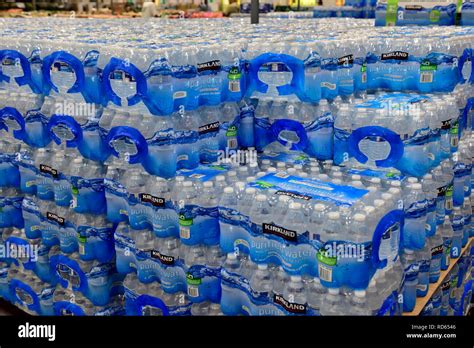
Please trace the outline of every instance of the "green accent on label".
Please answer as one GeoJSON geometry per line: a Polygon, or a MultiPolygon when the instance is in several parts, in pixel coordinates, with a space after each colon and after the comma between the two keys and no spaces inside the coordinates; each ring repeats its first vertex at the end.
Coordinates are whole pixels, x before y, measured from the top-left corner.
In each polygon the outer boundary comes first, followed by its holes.
{"type": "Polygon", "coordinates": [[[74,187],[72,187],[72,194],[74,195],[78,195],[79,191],[78,188],[74,187]]]}
{"type": "Polygon", "coordinates": [[[445,252],[445,255],[450,255],[451,250],[451,246],[447,247],[449,248],[444,248],[445,252]]]}
{"type": "Polygon", "coordinates": [[[329,266],[333,266],[337,264],[337,257],[333,257],[327,256],[327,251],[325,250],[319,250],[317,253],[317,260],[320,262],[325,264],[329,266]]]}
{"type": "Polygon", "coordinates": [[[233,137],[237,136],[237,127],[235,126],[230,126],[227,131],[226,133],[226,137],[233,137]]]}
{"type": "Polygon", "coordinates": [[[459,129],[459,124],[457,120],[452,127],[451,126],[450,133],[452,135],[458,135],[459,129]]]}
{"type": "Polygon", "coordinates": [[[188,285],[198,286],[201,285],[202,281],[202,279],[200,278],[195,278],[191,275],[193,274],[188,273],[186,276],[186,280],[188,285]]]}
{"type": "Polygon", "coordinates": [[[229,80],[237,80],[241,78],[242,76],[242,75],[239,68],[237,67],[232,67],[229,72],[228,77],[229,80]]]}
{"type": "Polygon", "coordinates": [[[359,71],[363,72],[366,72],[367,70],[367,64],[365,63],[363,63],[362,67],[361,65],[361,70],[359,71]]]}
{"type": "Polygon", "coordinates": [[[182,226],[191,226],[193,224],[193,220],[192,218],[188,219],[182,214],[179,217],[179,225],[182,226]]]}
{"type": "Polygon", "coordinates": [[[256,181],[256,184],[263,188],[270,188],[274,186],[275,185],[262,181],[256,181]]]}
{"type": "Polygon", "coordinates": [[[437,65],[433,63],[432,63],[428,60],[423,60],[420,65],[420,71],[436,71],[437,69],[437,65]]]}
{"type": "Polygon", "coordinates": [[[453,186],[452,184],[448,186],[446,193],[446,197],[452,197],[453,195],[453,186]]]}
{"type": "Polygon", "coordinates": [[[388,172],[386,175],[387,178],[391,178],[395,176],[397,174],[393,172],[388,172]]]}
{"type": "Polygon", "coordinates": [[[35,181],[29,181],[26,183],[26,187],[28,188],[34,185],[35,185],[35,181]]]}
{"type": "Polygon", "coordinates": [[[398,4],[398,0],[388,0],[387,4],[386,17],[386,26],[395,26],[397,21],[398,4]]]}
{"type": "Polygon", "coordinates": [[[0,207],[0,213],[3,212],[3,207],[0,207]]]}
{"type": "Polygon", "coordinates": [[[225,168],[221,166],[217,165],[211,165],[208,167],[214,169],[219,170],[223,170],[221,171],[225,170],[225,168]]]}
{"type": "Polygon", "coordinates": [[[78,239],[78,241],[81,243],[86,243],[87,239],[87,237],[81,236],[79,234],[78,239]]]}
{"type": "Polygon", "coordinates": [[[439,10],[432,10],[430,13],[429,17],[431,22],[438,22],[440,18],[440,14],[441,14],[439,10]]]}
{"type": "Polygon", "coordinates": [[[308,159],[308,156],[302,155],[300,155],[295,158],[296,161],[300,161],[308,159]]]}

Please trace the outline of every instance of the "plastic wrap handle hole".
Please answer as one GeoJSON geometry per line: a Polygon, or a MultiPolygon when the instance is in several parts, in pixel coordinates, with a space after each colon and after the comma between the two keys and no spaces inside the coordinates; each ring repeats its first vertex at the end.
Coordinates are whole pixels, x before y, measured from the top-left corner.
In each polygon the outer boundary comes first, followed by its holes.
{"type": "Polygon", "coordinates": [[[382,137],[378,136],[365,136],[358,144],[358,148],[361,153],[368,157],[369,161],[378,161],[387,159],[390,155],[391,147],[390,143],[382,137]]]}
{"type": "Polygon", "coordinates": [[[111,72],[109,76],[110,84],[112,89],[114,93],[122,99],[127,99],[133,97],[137,92],[137,84],[135,78],[128,73],[124,71],[118,69],[111,72]]]}
{"type": "Polygon", "coordinates": [[[290,84],[293,78],[293,73],[289,67],[285,63],[279,62],[268,62],[261,66],[258,72],[258,79],[269,86],[268,94],[272,90],[280,86],[284,86],[290,84]]]}
{"type": "Polygon", "coordinates": [[[65,92],[71,89],[74,85],[77,79],[76,73],[72,67],[68,63],[60,61],[54,61],[50,68],[51,82],[57,87],[60,92],[65,92]]]}
{"type": "Polygon", "coordinates": [[[286,143],[296,144],[300,142],[300,138],[296,132],[294,131],[286,130],[282,130],[278,135],[278,139],[281,143],[282,140],[285,144],[286,143]]]}

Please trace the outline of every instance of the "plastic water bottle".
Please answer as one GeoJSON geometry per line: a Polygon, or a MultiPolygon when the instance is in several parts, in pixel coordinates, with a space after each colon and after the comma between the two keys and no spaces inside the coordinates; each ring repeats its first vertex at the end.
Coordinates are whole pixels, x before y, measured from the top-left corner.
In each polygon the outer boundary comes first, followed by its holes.
{"type": "Polygon", "coordinates": [[[241,200],[239,200],[238,209],[242,215],[247,215],[247,217],[250,213],[252,208],[252,204],[255,202],[255,198],[257,193],[256,189],[252,187],[250,187],[246,189],[241,200]]]}
{"type": "MultiPolygon", "coordinates": [[[[297,304],[301,306],[305,306],[307,302],[306,291],[301,276],[293,275],[290,277],[290,281],[286,285],[283,290],[283,297],[288,301],[293,304],[297,304]]],[[[307,314],[305,313],[299,313],[302,314],[307,314]]]]}
{"type": "Polygon", "coordinates": [[[443,239],[441,236],[441,231],[438,230],[434,236],[430,237],[429,241],[431,250],[430,274],[430,283],[436,283],[440,276],[441,268],[441,264],[444,253],[444,246],[443,239]]]}
{"type": "Polygon", "coordinates": [[[414,309],[416,302],[416,297],[418,282],[419,265],[416,258],[414,251],[410,249],[404,249],[404,252],[402,256],[402,263],[404,268],[405,276],[405,281],[403,289],[403,310],[406,312],[410,312],[414,309]]]}
{"type": "MultiPolygon", "coordinates": [[[[283,226],[289,230],[295,230],[298,234],[302,234],[306,231],[307,227],[306,218],[305,218],[302,204],[298,202],[293,202],[288,205],[288,211],[283,221],[283,226]]],[[[278,216],[277,214],[273,216],[278,216]]]]}
{"type": "Polygon", "coordinates": [[[320,309],[323,302],[326,296],[327,290],[321,283],[319,278],[315,277],[309,285],[307,289],[307,298],[308,306],[312,308],[316,315],[319,315],[320,309]]]}
{"type": "Polygon", "coordinates": [[[384,300],[381,293],[378,290],[376,279],[372,278],[366,291],[367,303],[367,307],[369,311],[369,315],[376,315],[379,311],[381,307],[384,300]]]}
{"type": "Polygon", "coordinates": [[[446,270],[450,263],[450,259],[452,242],[454,233],[453,230],[450,219],[448,215],[446,215],[443,224],[439,228],[440,234],[443,240],[443,254],[441,260],[441,270],[446,270]]]}
{"type": "Polygon", "coordinates": [[[273,283],[270,271],[267,264],[258,264],[257,269],[250,279],[250,285],[253,291],[260,293],[270,293],[273,287],[273,283]]]}
{"type": "Polygon", "coordinates": [[[355,290],[350,298],[349,305],[349,314],[352,315],[366,316],[370,314],[370,312],[367,301],[367,294],[366,290],[355,290]]]}
{"type": "Polygon", "coordinates": [[[461,253],[464,227],[464,216],[460,206],[455,206],[453,210],[452,219],[451,224],[452,222],[452,227],[453,231],[451,249],[450,256],[453,260],[459,257],[461,253]]]}
{"type": "Polygon", "coordinates": [[[423,249],[416,252],[416,256],[418,261],[419,267],[417,290],[416,293],[418,297],[422,297],[426,296],[429,287],[430,279],[430,266],[431,258],[430,245],[428,244],[423,249]]]}
{"type": "Polygon", "coordinates": [[[405,248],[420,249],[424,247],[426,235],[426,227],[427,201],[422,189],[422,185],[419,183],[413,183],[407,186],[404,204],[405,214],[404,237],[403,239],[405,248]]]}
{"type": "Polygon", "coordinates": [[[230,252],[232,253],[228,253],[225,261],[223,265],[223,270],[224,268],[227,272],[239,275],[240,274],[240,270],[241,264],[235,252],[230,252]]]}
{"type": "Polygon", "coordinates": [[[321,316],[326,316],[343,315],[345,310],[347,310],[347,307],[345,305],[339,288],[329,288],[326,295],[321,303],[320,312],[321,316]]]}
{"type": "Polygon", "coordinates": [[[250,218],[253,223],[260,225],[265,222],[271,222],[273,215],[268,202],[266,195],[262,194],[257,194],[255,198],[255,203],[256,204],[252,205],[250,218]]]}
{"type": "Polygon", "coordinates": [[[423,178],[422,184],[424,193],[426,197],[427,201],[427,211],[426,232],[426,236],[429,237],[433,236],[436,232],[436,225],[437,227],[436,218],[437,191],[437,187],[432,175],[433,174],[426,174],[423,178]]]}
{"type": "Polygon", "coordinates": [[[469,239],[471,232],[472,228],[472,224],[471,222],[473,213],[470,201],[470,197],[464,197],[464,202],[462,207],[462,211],[464,220],[464,227],[463,232],[462,247],[465,247],[469,239]]]}

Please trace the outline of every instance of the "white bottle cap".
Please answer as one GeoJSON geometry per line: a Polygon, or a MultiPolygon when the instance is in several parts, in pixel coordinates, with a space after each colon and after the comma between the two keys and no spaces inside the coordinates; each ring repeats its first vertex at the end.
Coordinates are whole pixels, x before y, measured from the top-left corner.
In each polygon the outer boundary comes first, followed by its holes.
{"type": "Polygon", "coordinates": [[[301,209],[302,205],[301,207],[301,203],[295,202],[293,202],[289,204],[289,208],[292,209],[296,209],[294,210],[301,209]]]}
{"type": "Polygon", "coordinates": [[[385,192],[386,193],[382,193],[381,197],[385,200],[391,200],[393,196],[391,195],[393,194],[389,193],[385,192]]]}
{"type": "Polygon", "coordinates": [[[296,164],[292,167],[297,170],[302,170],[303,168],[304,167],[300,164],[296,164]]]}
{"type": "Polygon", "coordinates": [[[227,175],[231,177],[238,175],[237,174],[237,172],[233,170],[229,171],[228,171],[227,175]]]}
{"type": "Polygon", "coordinates": [[[184,182],[185,178],[184,176],[176,176],[175,179],[176,182],[184,182]]]}
{"type": "Polygon", "coordinates": [[[334,179],[333,178],[332,183],[336,185],[340,185],[342,184],[342,180],[340,179],[334,179]]]}
{"type": "Polygon", "coordinates": [[[190,181],[184,181],[183,183],[183,187],[191,187],[192,186],[192,182],[190,181]]]}
{"type": "Polygon", "coordinates": [[[261,202],[263,202],[267,200],[266,196],[262,194],[258,194],[256,197],[256,201],[261,202]]]}
{"type": "Polygon", "coordinates": [[[249,183],[250,183],[256,180],[256,177],[252,176],[250,176],[246,178],[246,182],[249,183]]]}
{"type": "Polygon", "coordinates": [[[355,297],[361,298],[366,297],[366,290],[355,290],[354,293],[355,297]]]}
{"type": "Polygon", "coordinates": [[[259,270],[266,270],[268,267],[268,265],[266,264],[258,264],[257,267],[259,270]]]}
{"type": "Polygon", "coordinates": [[[375,207],[371,206],[365,206],[363,210],[369,215],[375,211],[375,207]]]}
{"type": "Polygon", "coordinates": [[[401,192],[399,188],[392,187],[387,191],[389,192],[393,195],[399,195],[400,193],[401,192]]]}
{"type": "Polygon", "coordinates": [[[328,214],[328,218],[332,220],[337,220],[341,217],[340,216],[339,212],[329,212],[328,214]]]}
{"type": "Polygon", "coordinates": [[[302,277],[298,275],[291,275],[290,278],[290,280],[294,282],[298,282],[302,280],[302,277]]]}
{"type": "Polygon", "coordinates": [[[235,252],[231,252],[227,254],[227,258],[231,260],[233,260],[237,259],[237,254],[235,252]]]}
{"type": "Polygon", "coordinates": [[[249,169],[245,166],[242,166],[237,169],[239,172],[247,172],[248,170],[249,169]]]}
{"type": "Polygon", "coordinates": [[[290,200],[290,197],[285,195],[281,195],[280,197],[279,195],[279,201],[282,202],[286,202],[290,200]]]}
{"type": "Polygon", "coordinates": [[[203,186],[206,188],[210,188],[213,187],[213,183],[210,181],[206,181],[208,182],[204,182],[203,186]]]}
{"type": "Polygon", "coordinates": [[[334,295],[338,295],[339,293],[339,288],[329,288],[328,291],[329,294],[334,295]]]}
{"type": "Polygon", "coordinates": [[[410,177],[406,180],[410,183],[418,183],[418,179],[414,177],[410,177]]]}
{"type": "Polygon", "coordinates": [[[254,194],[256,193],[256,189],[252,187],[248,188],[244,191],[248,194],[254,194]]]}
{"type": "Polygon", "coordinates": [[[383,206],[384,205],[384,201],[380,199],[375,199],[374,202],[374,206],[378,208],[379,207],[383,206]]]}
{"type": "Polygon", "coordinates": [[[234,191],[232,187],[227,187],[224,189],[224,193],[229,194],[233,193],[234,191]]]}
{"type": "Polygon", "coordinates": [[[367,190],[371,192],[375,192],[379,190],[378,189],[376,186],[371,186],[367,187],[367,190]]]}
{"type": "Polygon", "coordinates": [[[314,205],[314,210],[317,211],[324,211],[325,207],[326,207],[325,205],[321,203],[318,203],[314,205]]]}
{"type": "Polygon", "coordinates": [[[419,183],[413,183],[412,185],[412,189],[416,190],[420,190],[422,189],[422,185],[419,183]]]}
{"type": "Polygon", "coordinates": [[[351,185],[355,187],[358,187],[359,188],[364,186],[362,182],[363,181],[357,180],[356,181],[352,181],[351,185]]]}
{"type": "Polygon", "coordinates": [[[411,249],[404,249],[403,253],[404,251],[404,253],[409,255],[414,253],[415,252],[411,249]]]}
{"type": "Polygon", "coordinates": [[[272,162],[268,159],[263,159],[262,162],[262,164],[266,165],[270,165],[271,163],[272,162]]]}
{"type": "Polygon", "coordinates": [[[291,175],[296,174],[297,170],[294,168],[288,168],[287,171],[287,173],[291,175]]]}
{"type": "Polygon", "coordinates": [[[224,181],[225,181],[225,176],[223,175],[218,175],[217,177],[216,175],[216,180],[217,182],[224,181]]]}
{"type": "Polygon", "coordinates": [[[245,183],[240,181],[235,183],[236,188],[240,189],[238,190],[243,190],[245,187],[245,183]]]}
{"type": "Polygon", "coordinates": [[[468,197],[464,197],[464,202],[466,203],[470,203],[470,198],[468,197]]]}
{"type": "Polygon", "coordinates": [[[391,181],[390,184],[391,186],[396,187],[401,187],[401,182],[398,180],[393,180],[395,181],[391,181]]]}
{"type": "Polygon", "coordinates": [[[378,184],[381,183],[381,179],[379,178],[373,177],[375,178],[371,178],[370,181],[372,183],[378,184]]]}
{"type": "Polygon", "coordinates": [[[327,174],[320,174],[319,173],[318,178],[322,180],[326,180],[330,178],[329,177],[327,174]]]}
{"type": "Polygon", "coordinates": [[[364,222],[366,218],[367,217],[363,214],[357,213],[354,216],[354,220],[358,222],[364,222]]]}
{"type": "Polygon", "coordinates": [[[278,170],[274,167],[269,167],[267,170],[268,173],[276,173],[277,171],[278,170]]]}
{"type": "Polygon", "coordinates": [[[352,175],[351,174],[351,178],[354,182],[355,181],[361,180],[361,176],[356,174],[352,175]]]}
{"type": "Polygon", "coordinates": [[[256,175],[256,177],[263,177],[266,173],[262,171],[259,171],[256,175]]]}
{"type": "Polygon", "coordinates": [[[286,168],[286,164],[283,162],[277,162],[277,168],[281,169],[282,168],[286,168]]]}

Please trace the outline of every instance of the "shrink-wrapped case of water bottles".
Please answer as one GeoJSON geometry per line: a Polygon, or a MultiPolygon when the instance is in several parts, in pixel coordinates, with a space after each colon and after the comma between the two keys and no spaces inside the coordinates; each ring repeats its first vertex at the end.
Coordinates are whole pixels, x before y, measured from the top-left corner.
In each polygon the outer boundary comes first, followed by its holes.
{"type": "Polygon", "coordinates": [[[462,314],[469,297],[470,257],[466,250],[473,237],[471,200],[474,92],[472,71],[474,32],[470,27],[435,27],[375,28],[369,20],[267,18],[255,27],[243,19],[161,20],[0,19],[0,114],[0,232],[4,256],[0,260],[0,296],[31,313],[42,315],[397,315],[414,310],[418,298],[447,276],[443,273],[456,261],[458,278],[449,309],[437,292],[423,313],[433,315],[462,314]],[[438,300],[443,311],[430,310],[438,300]]]}

